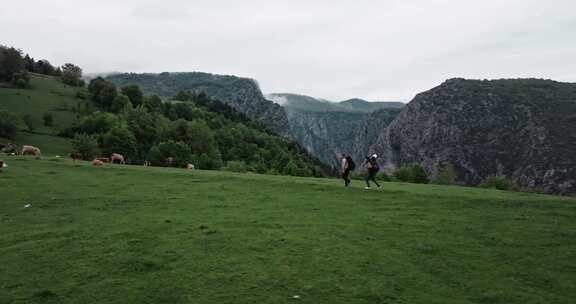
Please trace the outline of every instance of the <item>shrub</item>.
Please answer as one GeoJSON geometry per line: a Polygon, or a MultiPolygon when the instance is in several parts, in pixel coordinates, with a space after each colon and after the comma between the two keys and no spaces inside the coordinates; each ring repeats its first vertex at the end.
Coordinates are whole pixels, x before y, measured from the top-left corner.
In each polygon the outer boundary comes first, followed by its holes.
{"type": "Polygon", "coordinates": [[[118,116],[110,113],[97,112],[89,116],[83,117],[80,121],[76,122],[73,126],[63,131],[61,135],[67,136],[71,136],[76,133],[89,134],[96,134],[107,133],[112,129],[121,125],[121,122],[118,116]]]}
{"type": "Polygon", "coordinates": [[[179,167],[184,167],[188,163],[190,163],[192,158],[191,151],[189,146],[182,142],[169,140],[170,141],[163,142],[151,148],[149,154],[149,159],[153,165],[161,166],[168,165],[167,160],[168,158],[172,158],[172,165],[179,167]]]}
{"type": "Polygon", "coordinates": [[[243,161],[228,161],[223,169],[223,170],[227,171],[234,172],[244,173],[248,171],[248,168],[245,162],[243,161]]]}
{"type": "Polygon", "coordinates": [[[480,187],[485,188],[489,188],[501,190],[511,190],[513,189],[513,185],[512,181],[508,178],[504,176],[488,176],[480,185],[480,187]]]}
{"type": "Polygon", "coordinates": [[[84,160],[89,160],[93,159],[100,154],[97,139],[94,135],[80,134],[76,134],[72,140],[72,144],[74,151],[80,154],[84,160]]]}
{"type": "Polygon", "coordinates": [[[117,127],[112,129],[108,132],[102,137],[102,148],[105,155],[110,155],[114,153],[118,153],[123,155],[128,158],[133,158],[136,152],[135,150],[136,140],[132,132],[125,128],[117,127]]]}
{"type": "Polygon", "coordinates": [[[426,173],[424,169],[421,165],[416,164],[411,166],[412,174],[412,182],[414,183],[425,184],[429,183],[429,180],[426,173]]]}
{"type": "Polygon", "coordinates": [[[35,121],[31,115],[29,114],[27,114],[23,116],[23,120],[26,126],[30,132],[34,131],[36,125],[35,121]]]}
{"type": "Polygon", "coordinates": [[[54,119],[52,114],[47,112],[43,115],[43,118],[44,126],[50,127],[53,126],[54,119]]]}
{"type": "Polygon", "coordinates": [[[18,88],[29,88],[30,86],[30,79],[29,74],[25,71],[21,71],[23,72],[18,72],[14,74],[12,80],[12,84],[18,88]]]}
{"type": "Polygon", "coordinates": [[[421,165],[417,164],[411,164],[413,165],[403,166],[397,169],[393,174],[394,178],[399,181],[404,182],[424,184],[430,182],[424,169],[421,165]]]}
{"type": "Polygon", "coordinates": [[[436,185],[437,184],[444,185],[451,185],[455,183],[456,179],[456,172],[453,165],[451,163],[447,165],[440,168],[437,176],[435,180],[436,185]]]}
{"type": "Polygon", "coordinates": [[[4,110],[0,110],[0,137],[3,137],[8,139],[12,139],[15,137],[17,130],[17,118],[13,114],[9,112],[4,110]]]}
{"type": "Polygon", "coordinates": [[[87,99],[87,96],[85,92],[83,91],[78,91],[76,94],[76,98],[83,100],[87,99]]]}
{"type": "Polygon", "coordinates": [[[412,178],[412,173],[409,166],[402,166],[394,171],[393,174],[394,179],[401,182],[411,182],[412,178]]]}
{"type": "Polygon", "coordinates": [[[197,168],[201,169],[210,170],[217,170],[221,168],[222,164],[222,160],[219,152],[217,151],[207,154],[209,153],[194,154],[193,158],[195,166],[197,163],[197,168]]]}

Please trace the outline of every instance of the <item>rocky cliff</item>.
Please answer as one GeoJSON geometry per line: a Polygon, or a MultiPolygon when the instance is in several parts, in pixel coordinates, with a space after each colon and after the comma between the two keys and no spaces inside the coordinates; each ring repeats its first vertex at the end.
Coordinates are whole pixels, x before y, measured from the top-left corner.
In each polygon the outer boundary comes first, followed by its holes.
{"type": "Polygon", "coordinates": [[[398,102],[370,102],[359,99],[354,99],[341,102],[332,102],[303,95],[291,94],[270,94],[265,97],[283,106],[287,111],[291,136],[310,152],[324,162],[336,168],[339,166],[339,153],[350,153],[355,159],[360,160],[365,156],[371,144],[375,142],[378,136],[382,131],[400,111],[400,108],[405,104],[398,102]]]}
{"type": "Polygon", "coordinates": [[[452,79],[433,89],[418,95],[406,106],[385,131],[381,133],[376,143],[370,149],[383,154],[389,167],[420,162],[432,176],[436,175],[440,167],[450,163],[455,167],[459,180],[468,185],[477,185],[490,175],[503,175],[511,178],[521,188],[541,191],[547,193],[576,194],[576,84],[533,79],[483,81],[452,79]]]}
{"type": "Polygon", "coordinates": [[[177,73],[165,73],[155,74],[150,73],[142,74],[127,73],[111,75],[106,78],[119,86],[134,84],[139,85],[145,94],[156,94],[165,98],[171,98],[180,91],[201,91],[232,106],[237,110],[245,114],[250,118],[262,123],[271,130],[283,135],[288,135],[289,126],[285,110],[279,105],[265,99],[256,82],[251,79],[225,75],[217,75],[197,72],[177,73]]]}

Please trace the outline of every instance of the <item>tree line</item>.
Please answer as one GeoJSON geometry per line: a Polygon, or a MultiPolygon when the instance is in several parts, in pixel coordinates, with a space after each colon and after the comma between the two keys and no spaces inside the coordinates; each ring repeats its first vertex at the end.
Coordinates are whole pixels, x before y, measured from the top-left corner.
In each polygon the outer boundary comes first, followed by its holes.
{"type": "Polygon", "coordinates": [[[59,77],[63,83],[73,86],[83,87],[85,85],[82,79],[82,69],[71,63],[67,63],[60,67],[55,67],[47,59],[42,59],[37,61],[28,54],[23,55],[22,50],[11,47],[0,45],[0,82],[7,83],[19,88],[30,88],[30,78],[29,73],[33,73],[57,77],[59,77]]]}
{"type": "Polygon", "coordinates": [[[157,166],[175,166],[182,167],[190,163],[201,169],[225,169],[233,171],[251,171],[259,173],[278,174],[301,176],[323,176],[331,174],[331,169],[312,156],[299,145],[268,130],[262,125],[251,120],[230,106],[201,92],[187,91],[178,92],[172,99],[164,101],[156,95],[145,96],[138,85],[128,85],[118,88],[114,83],[99,77],[91,80],[87,87],[88,93],[81,116],[76,123],[63,131],[60,135],[72,137],[75,149],[87,160],[101,154],[122,153],[133,163],[147,162],[157,166]]]}

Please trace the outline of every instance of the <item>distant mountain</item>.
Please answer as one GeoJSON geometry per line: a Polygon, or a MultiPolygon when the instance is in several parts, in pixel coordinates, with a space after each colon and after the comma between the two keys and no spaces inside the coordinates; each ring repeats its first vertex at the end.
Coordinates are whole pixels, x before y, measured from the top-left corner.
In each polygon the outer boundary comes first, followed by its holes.
{"type": "Polygon", "coordinates": [[[401,108],[406,105],[401,102],[389,101],[383,102],[385,101],[368,101],[355,98],[357,99],[351,99],[337,103],[336,104],[338,107],[344,110],[355,111],[361,112],[370,113],[377,110],[394,108],[397,109],[401,108]]]}
{"type": "Polygon", "coordinates": [[[143,74],[127,73],[111,75],[105,78],[120,86],[134,84],[139,85],[146,95],[156,94],[169,99],[181,91],[202,91],[209,95],[230,105],[250,118],[262,123],[271,130],[283,135],[288,135],[289,126],[285,109],[270,101],[265,99],[256,82],[251,79],[225,75],[219,75],[197,72],[175,73],[164,72],[157,74],[149,73],[143,74]]]}
{"type": "Polygon", "coordinates": [[[310,111],[317,111],[324,112],[329,111],[348,112],[356,112],[369,113],[379,109],[388,108],[400,108],[404,106],[404,103],[400,102],[385,102],[377,101],[371,102],[356,98],[338,102],[334,102],[323,99],[316,98],[304,95],[285,93],[275,93],[266,95],[266,98],[275,102],[276,103],[281,105],[287,109],[310,111]]]}
{"type": "Polygon", "coordinates": [[[122,72],[116,71],[109,71],[111,72],[92,73],[84,73],[82,77],[86,82],[90,82],[89,81],[98,77],[102,77],[103,78],[118,74],[122,74],[122,72]]]}
{"type": "Polygon", "coordinates": [[[341,102],[333,102],[323,99],[319,99],[303,95],[283,93],[266,95],[267,98],[281,105],[286,109],[292,137],[302,145],[310,152],[335,168],[339,166],[338,154],[343,153],[352,154],[354,158],[361,159],[365,154],[369,146],[375,143],[377,137],[400,111],[404,104],[400,102],[370,102],[359,99],[352,99],[341,102]]]}
{"type": "Polygon", "coordinates": [[[370,150],[383,155],[389,168],[414,163],[421,163],[430,175],[435,176],[441,167],[451,163],[455,167],[458,180],[468,185],[477,185],[489,176],[496,175],[509,177],[521,188],[549,193],[576,194],[576,84],[555,82],[550,80],[526,79],[483,81],[459,79],[451,79],[437,87],[416,96],[381,134],[370,150]]]}

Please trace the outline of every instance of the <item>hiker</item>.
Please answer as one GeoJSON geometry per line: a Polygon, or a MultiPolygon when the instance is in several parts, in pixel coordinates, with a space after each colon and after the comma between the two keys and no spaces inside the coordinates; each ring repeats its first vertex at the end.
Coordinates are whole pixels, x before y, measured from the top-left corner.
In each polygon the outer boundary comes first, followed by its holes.
{"type": "Polygon", "coordinates": [[[371,188],[370,183],[370,181],[374,182],[379,190],[381,187],[377,182],[375,178],[380,168],[379,167],[377,160],[377,156],[378,155],[374,154],[372,156],[368,156],[366,157],[364,162],[364,166],[367,170],[367,173],[365,179],[366,185],[365,189],[369,189],[371,188]]]}
{"type": "Polygon", "coordinates": [[[351,181],[349,176],[351,172],[355,169],[355,164],[351,157],[350,156],[345,154],[341,154],[342,159],[341,160],[341,165],[342,179],[344,180],[345,184],[346,187],[350,185],[351,181]]]}

